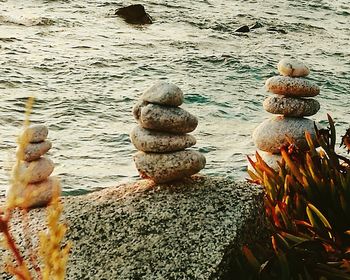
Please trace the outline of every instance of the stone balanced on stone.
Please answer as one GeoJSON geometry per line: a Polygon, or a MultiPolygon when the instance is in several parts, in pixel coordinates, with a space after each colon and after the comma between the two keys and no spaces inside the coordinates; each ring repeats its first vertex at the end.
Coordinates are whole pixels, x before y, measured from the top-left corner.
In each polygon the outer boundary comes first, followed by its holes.
{"type": "Polygon", "coordinates": [[[305,131],[309,132],[314,140],[315,136],[314,122],[304,116],[311,116],[317,113],[320,108],[319,102],[311,97],[318,95],[320,91],[319,87],[305,78],[310,72],[309,68],[303,63],[297,60],[284,58],[278,64],[278,70],[281,76],[275,76],[268,79],[265,84],[267,91],[275,94],[265,99],[263,106],[267,112],[278,115],[262,122],[253,132],[253,140],[259,151],[258,152],[265,161],[274,169],[278,169],[277,161],[281,161],[280,150],[281,147],[289,144],[290,141],[301,149],[307,149],[307,143],[305,137],[305,131]]]}
{"type": "Polygon", "coordinates": [[[17,169],[19,172],[17,180],[25,183],[22,185],[11,186],[7,192],[7,197],[13,196],[18,199],[24,199],[18,206],[25,208],[31,208],[45,206],[50,202],[55,189],[59,187],[59,180],[55,177],[50,177],[50,176],[54,169],[54,164],[52,160],[44,156],[47,152],[51,149],[52,145],[50,141],[46,139],[48,134],[48,128],[44,125],[32,125],[23,131],[22,137],[27,139],[28,143],[22,155],[19,154],[19,150],[17,150],[17,157],[21,157],[17,169]]]}
{"type": "Polygon", "coordinates": [[[150,179],[157,183],[162,183],[181,179],[192,175],[204,168],[206,161],[205,157],[200,153],[196,151],[186,149],[196,144],[196,138],[186,133],[192,132],[197,126],[198,122],[197,118],[185,110],[179,107],[184,102],[184,95],[180,88],[173,84],[164,82],[158,82],[144,92],[140,99],[135,105],[133,109],[133,114],[139,125],[135,127],[130,134],[131,141],[139,151],[134,156],[134,161],[141,177],[150,179]]]}

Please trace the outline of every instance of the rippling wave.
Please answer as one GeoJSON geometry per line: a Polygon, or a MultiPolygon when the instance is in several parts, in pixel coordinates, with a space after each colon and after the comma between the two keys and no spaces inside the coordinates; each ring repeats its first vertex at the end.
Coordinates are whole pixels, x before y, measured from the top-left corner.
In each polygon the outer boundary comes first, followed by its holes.
{"type": "Polygon", "coordinates": [[[208,164],[202,173],[245,179],[246,173],[246,155],[253,153],[255,149],[250,136],[254,128],[269,115],[262,109],[262,102],[267,95],[263,87],[266,78],[277,74],[276,64],[284,56],[293,56],[305,61],[312,69],[310,79],[321,86],[321,94],[317,98],[322,106],[320,112],[311,118],[324,124],[326,119],[326,113],[331,113],[337,124],[340,134],[348,127],[350,102],[348,97],[350,65],[349,28],[350,9],[347,1],[274,1],[270,0],[244,1],[204,0],[140,1],[154,19],[154,24],[142,27],[130,25],[113,15],[115,9],[121,7],[121,1],[88,0],[56,1],[25,1],[3,0],[0,6],[0,86],[1,93],[0,102],[0,192],[4,190],[8,181],[9,165],[13,159],[17,135],[21,128],[25,100],[32,95],[36,98],[31,118],[33,123],[44,123],[48,125],[53,146],[49,154],[56,164],[54,174],[60,176],[65,193],[78,194],[96,188],[115,185],[123,181],[139,178],[131,158],[136,149],[131,145],[128,135],[135,123],[132,116],[131,108],[141,93],[158,79],[171,81],[179,86],[185,93],[184,107],[199,118],[199,126],[193,134],[197,139],[196,149],[206,154],[208,164]],[[263,26],[243,35],[234,31],[242,25],[253,26],[257,21],[263,26]]]}

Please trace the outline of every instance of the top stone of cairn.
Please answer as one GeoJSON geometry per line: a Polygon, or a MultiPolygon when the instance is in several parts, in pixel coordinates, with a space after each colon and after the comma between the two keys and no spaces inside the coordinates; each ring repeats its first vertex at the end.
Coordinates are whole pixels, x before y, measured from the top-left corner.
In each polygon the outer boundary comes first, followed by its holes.
{"type": "Polygon", "coordinates": [[[155,84],[145,91],[141,97],[142,100],[146,102],[169,106],[179,106],[183,103],[184,99],[184,95],[180,88],[173,84],[161,81],[160,81],[155,84]]]}
{"type": "Polygon", "coordinates": [[[278,63],[277,67],[280,74],[284,76],[295,77],[306,77],[310,72],[309,68],[303,63],[295,59],[285,58],[278,63]]]}
{"type": "Polygon", "coordinates": [[[48,132],[48,128],[44,125],[39,124],[37,125],[32,125],[27,128],[23,131],[22,137],[24,136],[27,140],[28,142],[33,143],[38,143],[43,141],[47,138],[48,132]]]}

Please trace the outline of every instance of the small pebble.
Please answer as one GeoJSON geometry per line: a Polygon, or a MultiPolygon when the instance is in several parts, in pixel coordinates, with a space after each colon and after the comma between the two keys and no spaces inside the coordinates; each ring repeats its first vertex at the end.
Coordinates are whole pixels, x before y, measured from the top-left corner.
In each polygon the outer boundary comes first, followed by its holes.
{"type": "Polygon", "coordinates": [[[179,106],[183,103],[184,99],[184,95],[180,88],[173,84],[161,81],[160,81],[155,84],[145,91],[141,97],[141,100],[151,103],[170,106],[179,106]]]}

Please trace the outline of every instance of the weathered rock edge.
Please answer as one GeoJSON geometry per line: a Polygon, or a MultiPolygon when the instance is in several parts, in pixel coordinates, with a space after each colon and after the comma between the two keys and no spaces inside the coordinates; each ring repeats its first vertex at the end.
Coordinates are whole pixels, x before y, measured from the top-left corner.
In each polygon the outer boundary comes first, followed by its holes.
{"type": "MultiPolygon", "coordinates": [[[[259,186],[241,182],[235,182],[231,179],[216,177],[205,177],[196,175],[186,181],[170,184],[152,185],[150,181],[146,180],[107,189],[79,197],[64,197],[64,218],[70,227],[66,237],[74,242],[73,250],[68,264],[67,279],[212,279],[234,279],[230,272],[232,262],[239,253],[242,244],[253,244],[265,236],[266,232],[262,190],[259,186]]],[[[31,210],[32,224],[38,227],[44,223],[44,210],[31,210]]],[[[19,213],[14,218],[13,230],[18,233],[19,213]]],[[[12,279],[4,274],[0,274],[5,279],[12,279]]],[[[4,255],[1,248],[0,255],[4,255]]],[[[0,264],[5,258],[1,258],[0,264]]]]}

